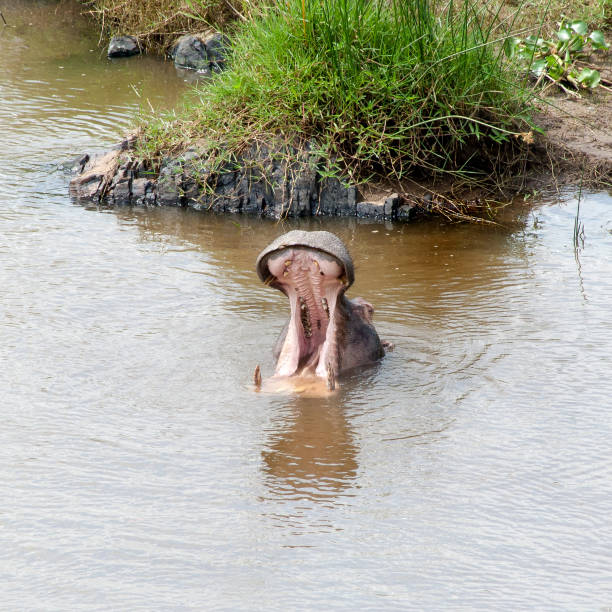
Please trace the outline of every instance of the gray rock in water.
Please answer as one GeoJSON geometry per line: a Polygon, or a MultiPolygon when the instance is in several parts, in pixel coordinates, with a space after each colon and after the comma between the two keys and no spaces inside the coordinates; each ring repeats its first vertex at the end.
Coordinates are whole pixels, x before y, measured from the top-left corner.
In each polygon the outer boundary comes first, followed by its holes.
{"type": "Polygon", "coordinates": [[[361,218],[378,219],[383,219],[385,216],[385,211],[384,204],[377,203],[364,201],[365,202],[356,202],[356,215],[361,218]]]}
{"type": "Polygon", "coordinates": [[[414,218],[416,211],[415,207],[408,204],[400,205],[397,210],[396,217],[397,220],[407,222],[414,218]]]}
{"type": "Polygon", "coordinates": [[[399,194],[395,193],[385,199],[384,204],[384,217],[387,219],[391,219],[396,216],[397,210],[400,204],[400,199],[399,194]]]}
{"type": "Polygon", "coordinates": [[[222,68],[227,58],[229,46],[229,40],[222,33],[214,33],[206,38],[205,43],[209,59],[211,63],[211,68],[222,68]]]}
{"type": "Polygon", "coordinates": [[[203,151],[192,148],[181,155],[165,158],[157,172],[153,172],[148,163],[134,159],[132,154],[133,138],[127,138],[118,149],[99,157],[83,156],[76,165],[77,175],[70,182],[70,192],[73,198],[82,203],[92,202],[114,206],[168,206],[187,207],[219,213],[247,213],[275,219],[316,215],[357,217],[369,220],[411,220],[418,211],[415,205],[407,203],[396,193],[376,202],[360,201],[357,187],[334,177],[320,175],[327,165],[313,147],[298,148],[284,142],[275,142],[254,144],[239,155],[220,162],[203,151]]]}
{"type": "Polygon", "coordinates": [[[159,205],[168,206],[183,206],[181,191],[182,193],[182,179],[183,181],[182,169],[183,163],[179,160],[167,159],[162,164],[157,181],[157,201],[159,205]]]}
{"type": "Polygon", "coordinates": [[[317,205],[313,214],[320,215],[354,216],[356,214],[357,190],[355,186],[347,185],[343,184],[338,178],[332,177],[326,177],[321,179],[321,183],[317,205]]]}
{"type": "Polygon", "coordinates": [[[107,54],[109,58],[132,56],[141,53],[137,38],[130,36],[115,36],[110,41],[107,54]]]}
{"type": "Polygon", "coordinates": [[[181,68],[186,68],[198,70],[218,70],[223,67],[226,57],[229,42],[226,37],[219,33],[214,33],[204,38],[191,34],[182,36],[171,48],[169,54],[174,61],[176,67],[181,68]]]}

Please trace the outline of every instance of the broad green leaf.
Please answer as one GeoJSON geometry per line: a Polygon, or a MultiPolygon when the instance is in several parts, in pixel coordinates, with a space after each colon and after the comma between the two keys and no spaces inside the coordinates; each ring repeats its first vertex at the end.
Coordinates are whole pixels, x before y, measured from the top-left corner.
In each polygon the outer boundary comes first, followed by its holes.
{"type": "Polygon", "coordinates": [[[586,22],[579,20],[573,20],[570,25],[573,31],[582,36],[586,35],[588,31],[588,26],[586,22]]]}
{"type": "Polygon", "coordinates": [[[529,35],[531,36],[526,37],[524,41],[525,45],[530,48],[538,50],[542,49],[546,49],[547,45],[545,40],[537,37],[533,35],[529,35]]]}
{"type": "Polygon", "coordinates": [[[564,72],[564,67],[563,63],[561,59],[554,55],[549,55],[546,59],[546,63],[548,68],[548,72],[551,77],[555,80],[559,80],[563,76],[564,72]]]}
{"type": "Polygon", "coordinates": [[[577,81],[581,83],[585,86],[590,88],[594,88],[598,86],[601,80],[600,73],[596,70],[588,68],[584,68],[578,76],[577,81]]]}
{"type": "Polygon", "coordinates": [[[508,58],[514,57],[517,53],[517,49],[522,41],[516,37],[509,37],[504,40],[503,48],[505,53],[508,58]]]}
{"type": "Polygon", "coordinates": [[[558,39],[564,42],[570,40],[572,36],[572,34],[570,30],[566,28],[561,28],[557,33],[557,35],[558,39]]]}
{"type": "Polygon", "coordinates": [[[575,35],[569,45],[569,49],[571,49],[571,51],[578,52],[582,50],[584,46],[584,40],[583,36],[575,35]]]}
{"type": "Polygon", "coordinates": [[[547,63],[545,59],[541,59],[534,61],[531,66],[531,70],[538,76],[539,76],[545,71],[547,67],[547,63]]]}
{"type": "Polygon", "coordinates": [[[592,46],[596,49],[605,49],[609,48],[609,44],[605,42],[604,34],[600,30],[595,30],[590,34],[589,38],[591,41],[592,46]]]}
{"type": "Polygon", "coordinates": [[[523,46],[519,46],[517,53],[517,57],[522,60],[530,61],[531,60],[534,53],[533,50],[530,50],[523,46]]]}

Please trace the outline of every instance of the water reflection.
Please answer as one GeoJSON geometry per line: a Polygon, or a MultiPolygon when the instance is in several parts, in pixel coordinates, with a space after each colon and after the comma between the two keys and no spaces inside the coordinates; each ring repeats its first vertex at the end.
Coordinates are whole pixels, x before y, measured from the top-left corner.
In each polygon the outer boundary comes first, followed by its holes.
{"type": "Polygon", "coordinates": [[[296,398],[285,412],[276,415],[262,455],[264,482],[268,489],[271,499],[306,500],[314,502],[329,502],[340,496],[346,496],[355,483],[358,466],[357,458],[358,452],[353,431],[346,417],[343,407],[337,403],[326,403],[310,398],[296,398]]]}

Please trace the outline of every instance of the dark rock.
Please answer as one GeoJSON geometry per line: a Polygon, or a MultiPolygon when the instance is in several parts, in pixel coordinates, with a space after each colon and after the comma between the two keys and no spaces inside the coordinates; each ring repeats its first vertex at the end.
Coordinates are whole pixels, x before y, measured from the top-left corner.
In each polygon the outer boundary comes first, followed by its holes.
{"type": "Polygon", "coordinates": [[[222,67],[227,58],[229,46],[229,40],[222,33],[215,33],[205,38],[205,44],[208,56],[213,68],[218,67],[222,67]]]}
{"type": "Polygon", "coordinates": [[[162,164],[157,181],[157,195],[156,200],[159,205],[170,206],[183,206],[182,191],[182,178],[183,164],[182,160],[167,160],[162,164]]]}
{"type": "Polygon", "coordinates": [[[415,207],[411,205],[406,204],[398,207],[396,215],[397,220],[407,222],[413,219],[416,213],[415,207]]]}
{"type": "Polygon", "coordinates": [[[115,206],[129,206],[131,202],[131,180],[126,177],[116,182],[112,188],[112,201],[115,206]]]}
{"type": "Polygon", "coordinates": [[[334,177],[324,177],[320,182],[319,196],[313,214],[320,215],[331,215],[354,216],[356,212],[357,191],[355,186],[345,186],[340,180],[334,177]]]}
{"type": "Polygon", "coordinates": [[[130,36],[115,36],[110,41],[107,54],[109,58],[124,57],[135,55],[141,53],[137,38],[130,36]]]}
{"type": "Polygon", "coordinates": [[[79,201],[105,202],[117,206],[131,205],[142,206],[183,206],[220,213],[251,213],[275,219],[315,215],[332,215],[381,220],[398,219],[406,222],[414,216],[415,208],[403,203],[398,194],[393,194],[381,202],[357,202],[358,196],[357,188],[334,177],[320,177],[320,171],[325,165],[315,148],[298,148],[282,142],[253,146],[236,158],[220,161],[205,156],[205,152],[194,149],[185,152],[180,156],[163,160],[158,172],[154,173],[146,163],[133,158],[133,139],[128,139],[120,149],[115,149],[104,156],[91,159],[84,155],[79,164],[80,174],[71,180],[70,193],[79,201]]]}
{"type": "Polygon", "coordinates": [[[199,69],[208,69],[210,63],[205,45],[201,39],[193,35],[185,35],[179,39],[171,49],[170,54],[171,59],[173,59],[176,66],[184,68],[199,69]]]}
{"type": "Polygon", "coordinates": [[[198,71],[219,70],[222,68],[225,62],[229,43],[226,37],[219,33],[215,33],[205,37],[190,34],[182,36],[171,48],[169,54],[174,61],[176,67],[193,69],[198,71]]]}
{"type": "Polygon", "coordinates": [[[391,219],[395,217],[400,203],[400,199],[399,194],[395,193],[385,199],[384,206],[384,215],[385,219],[391,219]]]}
{"type": "Polygon", "coordinates": [[[356,205],[356,213],[358,217],[377,219],[383,219],[385,210],[384,204],[382,204],[371,202],[358,202],[356,205]]]}
{"type": "Polygon", "coordinates": [[[131,185],[132,177],[131,164],[129,161],[118,165],[108,190],[112,199],[112,203],[116,206],[129,206],[131,202],[131,185]]]}
{"type": "Polygon", "coordinates": [[[153,205],[155,202],[154,183],[150,180],[146,178],[137,178],[132,180],[131,187],[131,201],[133,205],[142,206],[153,205]]]}

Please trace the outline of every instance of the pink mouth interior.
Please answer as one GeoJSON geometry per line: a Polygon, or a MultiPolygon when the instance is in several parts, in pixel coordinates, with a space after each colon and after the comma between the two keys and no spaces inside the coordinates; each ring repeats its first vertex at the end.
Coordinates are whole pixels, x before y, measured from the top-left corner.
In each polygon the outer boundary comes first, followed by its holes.
{"type": "Polygon", "coordinates": [[[275,374],[279,376],[290,376],[296,374],[313,374],[323,377],[328,377],[330,368],[335,371],[337,360],[337,346],[336,339],[337,329],[335,313],[338,298],[345,286],[344,268],[335,258],[314,249],[295,247],[289,247],[270,256],[267,262],[268,268],[274,278],[272,284],[282,290],[290,300],[291,316],[286,338],[280,353],[275,374]]]}

